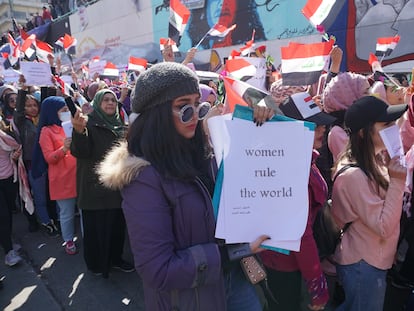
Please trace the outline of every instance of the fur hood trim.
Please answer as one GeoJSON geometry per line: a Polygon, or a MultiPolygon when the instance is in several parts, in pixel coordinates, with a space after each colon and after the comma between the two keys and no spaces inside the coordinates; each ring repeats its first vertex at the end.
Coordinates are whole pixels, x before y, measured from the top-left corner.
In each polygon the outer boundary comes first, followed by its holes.
{"type": "Polygon", "coordinates": [[[123,141],[111,148],[105,156],[102,162],[100,162],[96,168],[96,171],[100,182],[106,187],[113,190],[120,190],[131,182],[141,171],[145,167],[150,165],[150,163],[143,159],[129,154],[127,147],[127,143],[123,141]]]}

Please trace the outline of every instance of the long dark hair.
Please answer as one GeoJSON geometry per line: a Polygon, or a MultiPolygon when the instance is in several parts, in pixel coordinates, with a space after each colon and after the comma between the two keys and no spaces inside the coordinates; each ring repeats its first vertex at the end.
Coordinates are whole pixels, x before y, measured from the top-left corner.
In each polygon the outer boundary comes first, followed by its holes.
{"type": "Polygon", "coordinates": [[[172,110],[172,101],[155,106],[151,109],[140,114],[130,127],[127,136],[128,150],[130,154],[143,158],[151,163],[157,170],[161,174],[165,176],[185,180],[190,180],[197,176],[204,175],[208,173],[210,149],[203,130],[202,122],[198,122],[194,138],[187,139],[178,134],[174,126],[172,110]]]}
{"type": "Polygon", "coordinates": [[[372,135],[374,130],[374,123],[370,123],[360,130],[362,131],[356,131],[350,134],[350,138],[348,144],[344,153],[342,154],[337,162],[338,163],[345,159],[350,162],[355,162],[362,169],[369,179],[375,182],[378,186],[377,190],[378,192],[380,187],[386,190],[388,189],[388,181],[384,177],[380,171],[378,167],[378,160],[376,157],[374,144],[372,139],[372,135]]]}

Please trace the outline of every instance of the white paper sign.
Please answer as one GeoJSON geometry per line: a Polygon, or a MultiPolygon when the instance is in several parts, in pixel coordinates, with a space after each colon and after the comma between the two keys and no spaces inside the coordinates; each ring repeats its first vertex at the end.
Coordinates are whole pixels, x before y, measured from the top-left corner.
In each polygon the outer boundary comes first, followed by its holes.
{"type": "Polygon", "coordinates": [[[267,92],[266,85],[266,61],[264,58],[252,57],[243,57],[243,58],[256,68],[256,75],[246,81],[245,82],[263,91],[267,92]]]}
{"type": "Polygon", "coordinates": [[[99,61],[91,61],[89,64],[89,76],[92,77],[93,77],[95,73],[102,74],[104,71],[104,67],[105,67],[107,62],[105,60],[101,60],[99,61]]]}
{"type": "Polygon", "coordinates": [[[72,137],[72,134],[73,126],[71,121],[65,121],[61,123],[61,125],[64,131],[66,137],[72,137]]]}
{"type": "Polygon", "coordinates": [[[21,71],[24,76],[26,81],[26,85],[49,86],[53,85],[51,78],[52,78],[52,74],[49,63],[27,62],[21,62],[20,67],[21,71]]]}
{"type": "Polygon", "coordinates": [[[14,83],[19,81],[19,77],[21,74],[22,73],[18,71],[10,68],[8,69],[3,71],[4,81],[14,83]]]}
{"type": "Polygon", "coordinates": [[[210,138],[212,143],[216,161],[218,166],[219,166],[223,157],[227,156],[229,150],[230,140],[226,125],[225,124],[225,120],[231,120],[233,114],[226,114],[224,115],[215,116],[207,119],[208,129],[209,127],[210,138]]]}
{"type": "Polygon", "coordinates": [[[389,155],[391,159],[392,158],[399,155],[401,164],[405,166],[405,160],[402,142],[398,125],[394,125],[381,130],[379,133],[383,141],[389,155]]]}
{"type": "Polygon", "coordinates": [[[303,126],[303,122],[268,122],[258,129],[252,121],[235,119],[226,122],[230,138],[230,147],[228,156],[224,160],[224,178],[218,218],[216,236],[221,238],[225,238],[227,243],[251,242],[264,233],[272,238],[262,244],[266,245],[299,251],[300,241],[306,226],[308,214],[308,186],[310,162],[312,151],[313,133],[303,126]]]}
{"type": "Polygon", "coordinates": [[[63,75],[59,77],[66,83],[70,85],[75,82],[73,80],[72,77],[73,76],[68,75],[63,75]]]}

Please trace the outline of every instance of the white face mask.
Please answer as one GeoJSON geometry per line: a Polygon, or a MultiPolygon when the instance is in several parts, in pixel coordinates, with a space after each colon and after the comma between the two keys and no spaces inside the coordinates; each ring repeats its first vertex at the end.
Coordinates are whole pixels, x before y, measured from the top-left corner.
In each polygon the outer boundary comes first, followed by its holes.
{"type": "Polygon", "coordinates": [[[61,122],[70,121],[71,119],[71,115],[70,111],[64,111],[59,113],[59,118],[61,122]]]}

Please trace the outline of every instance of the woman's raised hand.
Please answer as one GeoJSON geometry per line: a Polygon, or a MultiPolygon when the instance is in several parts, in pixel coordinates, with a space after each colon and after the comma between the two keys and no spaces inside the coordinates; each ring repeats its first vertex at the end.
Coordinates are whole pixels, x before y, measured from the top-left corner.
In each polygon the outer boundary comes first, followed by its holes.
{"type": "Polygon", "coordinates": [[[405,180],[407,171],[406,167],[403,166],[400,161],[400,157],[399,156],[395,156],[389,161],[388,166],[388,173],[390,177],[390,178],[394,178],[401,179],[405,180]]]}
{"type": "Polygon", "coordinates": [[[88,120],[87,116],[82,113],[80,109],[77,109],[77,110],[75,114],[72,119],[72,121],[73,129],[78,133],[83,133],[86,127],[87,121],[88,120]]]}

